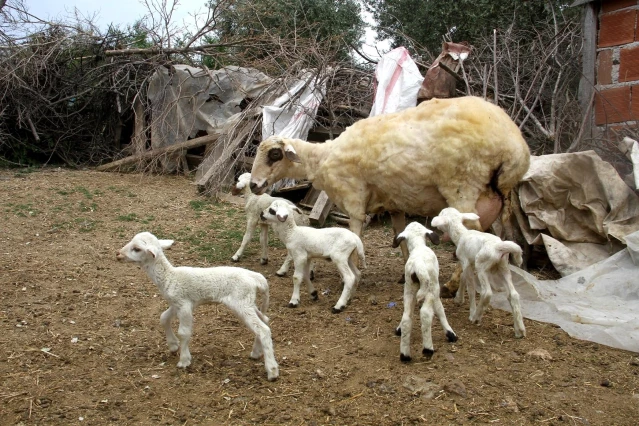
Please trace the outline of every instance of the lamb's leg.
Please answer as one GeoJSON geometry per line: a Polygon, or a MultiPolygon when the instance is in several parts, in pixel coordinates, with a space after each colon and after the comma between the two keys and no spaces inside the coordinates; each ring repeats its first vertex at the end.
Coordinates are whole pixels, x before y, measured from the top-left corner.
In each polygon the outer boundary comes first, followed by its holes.
{"type": "MultiPolygon", "coordinates": [[[[444,331],[448,341],[452,343],[457,341],[458,337],[449,324],[446,317],[444,308],[440,298],[435,290],[434,299],[434,309],[435,313],[444,331]]],[[[439,285],[437,283],[437,290],[439,289],[439,285]]]]}
{"type": "Polygon", "coordinates": [[[411,355],[410,342],[412,327],[412,316],[415,302],[414,297],[418,287],[411,281],[410,277],[407,277],[404,287],[404,294],[403,298],[404,310],[400,324],[395,333],[401,335],[400,346],[400,361],[405,362],[410,362],[412,358],[411,355]]]}
{"type": "Polygon", "coordinates": [[[178,309],[177,315],[179,322],[178,333],[177,333],[180,343],[180,358],[177,367],[184,368],[188,367],[191,363],[191,356],[188,345],[192,334],[193,321],[192,308],[191,306],[183,306],[178,309]]]}
{"type": "Polygon", "coordinates": [[[261,265],[266,265],[268,262],[268,224],[260,224],[260,242],[262,250],[262,255],[260,261],[261,265]]]}
{"type": "Polygon", "coordinates": [[[318,300],[318,293],[313,284],[310,278],[310,274],[312,263],[312,262],[309,258],[304,266],[304,271],[303,278],[306,283],[309,294],[314,301],[318,300]]]}
{"type": "Polygon", "coordinates": [[[273,381],[277,379],[279,375],[279,370],[278,365],[275,359],[273,346],[270,328],[257,315],[255,306],[228,306],[244,323],[255,335],[256,342],[254,342],[253,351],[250,356],[253,359],[258,359],[263,354],[268,381],[273,381]],[[261,348],[260,354],[256,353],[256,345],[261,348]]]}
{"type": "Polygon", "coordinates": [[[294,258],[293,292],[292,296],[288,305],[289,308],[295,308],[299,306],[300,300],[300,286],[304,278],[304,270],[307,260],[305,256],[303,257],[294,258]]]}
{"type": "Polygon", "coordinates": [[[424,292],[418,292],[417,298],[418,302],[422,300],[422,305],[420,309],[420,316],[423,346],[422,353],[428,359],[432,358],[434,352],[434,348],[432,340],[432,322],[434,314],[434,308],[433,310],[434,300],[433,294],[429,291],[424,292]]]}
{"type": "Polygon", "coordinates": [[[258,222],[256,218],[251,217],[247,217],[247,227],[241,244],[239,248],[236,253],[232,257],[232,261],[237,262],[242,255],[246,247],[249,243],[256,228],[258,222]]]}
{"type": "Polygon", "coordinates": [[[476,294],[477,276],[475,268],[468,268],[468,280],[466,280],[466,283],[469,300],[469,319],[471,323],[475,323],[476,311],[477,311],[476,300],[476,294]]]}
{"type": "MultiPolygon", "coordinates": [[[[462,269],[461,277],[459,283],[459,288],[455,296],[454,300],[456,304],[461,305],[464,303],[465,297],[465,292],[468,287],[468,282],[473,279],[472,274],[472,267],[466,267],[466,269],[462,269]]],[[[470,298],[470,292],[469,295],[470,298]]]]}
{"type": "Polygon", "coordinates": [[[174,308],[170,305],[169,308],[161,314],[160,318],[160,322],[165,331],[167,343],[170,351],[175,353],[179,347],[179,343],[178,339],[175,335],[171,327],[171,322],[175,316],[176,313],[174,308]]]}
{"type": "Polygon", "coordinates": [[[515,337],[520,338],[525,338],[526,332],[520,305],[520,297],[512,282],[512,276],[510,270],[506,269],[503,273],[503,280],[508,294],[507,296],[512,309],[514,326],[515,333],[515,337]]]}
{"type": "Polygon", "coordinates": [[[284,277],[287,273],[290,268],[290,263],[291,263],[293,259],[291,255],[290,255],[287,250],[287,255],[284,262],[277,272],[276,273],[277,276],[284,277]]]}
{"type": "Polygon", "coordinates": [[[349,302],[355,281],[355,277],[349,265],[349,260],[337,258],[332,258],[332,259],[340,274],[344,283],[343,291],[337,303],[332,309],[332,313],[338,313],[344,310],[349,302]]]}
{"type": "Polygon", "coordinates": [[[471,321],[477,324],[480,324],[483,314],[485,309],[488,305],[492,296],[492,291],[489,279],[486,270],[479,266],[477,268],[477,277],[479,281],[480,287],[480,296],[478,305],[475,311],[474,318],[471,315],[471,321]]]}

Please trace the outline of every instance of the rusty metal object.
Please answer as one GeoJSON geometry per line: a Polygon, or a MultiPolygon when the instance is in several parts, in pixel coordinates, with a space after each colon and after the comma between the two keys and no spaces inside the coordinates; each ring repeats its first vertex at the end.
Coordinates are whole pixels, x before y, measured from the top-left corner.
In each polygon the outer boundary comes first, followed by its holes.
{"type": "Polygon", "coordinates": [[[462,79],[456,73],[460,69],[462,61],[466,59],[470,54],[472,49],[467,42],[456,43],[448,42],[443,42],[442,51],[429,68],[417,96],[417,103],[434,98],[447,98],[454,97],[457,80],[462,79]]]}

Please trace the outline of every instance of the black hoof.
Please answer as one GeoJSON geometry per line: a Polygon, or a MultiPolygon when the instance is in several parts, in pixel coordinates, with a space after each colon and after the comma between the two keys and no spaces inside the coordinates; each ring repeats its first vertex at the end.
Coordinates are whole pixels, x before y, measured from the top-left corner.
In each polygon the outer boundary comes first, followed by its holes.
{"type": "Polygon", "coordinates": [[[411,361],[413,359],[409,356],[407,356],[401,353],[400,354],[400,361],[404,363],[407,363],[411,361]]]}
{"type": "Polygon", "coordinates": [[[297,308],[298,306],[298,304],[289,303],[288,306],[290,308],[297,308]]]}
{"type": "Polygon", "coordinates": [[[318,293],[316,290],[314,291],[310,294],[313,300],[316,301],[318,300],[318,293]]]}
{"type": "Polygon", "coordinates": [[[311,271],[310,274],[310,279],[312,282],[315,278],[315,276],[314,271],[311,271]]]}
{"type": "Polygon", "coordinates": [[[335,314],[341,313],[344,309],[344,308],[339,309],[334,307],[332,309],[332,313],[335,314]]]}
{"type": "Polygon", "coordinates": [[[440,297],[443,298],[454,298],[456,294],[456,291],[454,292],[451,291],[448,287],[444,286],[443,285],[440,289],[440,297]]]}
{"type": "Polygon", "coordinates": [[[446,334],[446,336],[448,340],[448,342],[455,342],[458,340],[458,336],[453,332],[451,331],[447,331],[446,334]]]}
{"type": "Polygon", "coordinates": [[[402,327],[397,327],[395,330],[395,334],[396,336],[400,336],[402,335],[401,328],[402,327]]]}
{"type": "Polygon", "coordinates": [[[398,279],[397,283],[400,284],[404,284],[405,282],[405,276],[402,274],[400,278],[398,279]]]}
{"type": "Polygon", "coordinates": [[[431,359],[434,353],[434,350],[425,348],[423,348],[422,353],[426,359],[431,359]]]}
{"type": "Polygon", "coordinates": [[[268,259],[262,258],[260,260],[260,264],[263,265],[269,264],[268,263],[268,259]]]}
{"type": "Polygon", "coordinates": [[[239,260],[239,256],[236,260],[235,258],[230,259],[234,262],[239,262],[240,258],[239,260]]]}

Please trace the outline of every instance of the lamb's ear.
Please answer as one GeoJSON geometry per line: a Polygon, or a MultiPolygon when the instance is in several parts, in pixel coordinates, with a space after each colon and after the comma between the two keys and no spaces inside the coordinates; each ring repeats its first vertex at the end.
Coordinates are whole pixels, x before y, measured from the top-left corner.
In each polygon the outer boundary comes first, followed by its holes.
{"type": "Polygon", "coordinates": [[[406,239],[404,235],[399,234],[397,237],[396,235],[393,241],[392,247],[395,248],[399,247],[400,243],[406,239]]]}
{"type": "Polygon", "coordinates": [[[429,238],[432,243],[436,245],[439,245],[440,241],[440,238],[438,234],[429,230],[425,234],[425,238],[429,238]]]}
{"type": "Polygon", "coordinates": [[[297,163],[301,163],[301,160],[297,154],[294,148],[289,144],[285,144],[285,146],[284,150],[286,158],[291,161],[297,163]]]}
{"type": "Polygon", "coordinates": [[[148,246],[146,249],[147,252],[154,258],[156,258],[158,253],[158,248],[154,246],[148,246]]]}
{"type": "Polygon", "coordinates": [[[439,227],[447,224],[448,222],[446,218],[439,216],[437,216],[432,219],[431,224],[432,227],[439,227]]]}
{"type": "Polygon", "coordinates": [[[160,239],[159,242],[161,248],[164,249],[170,249],[174,243],[174,240],[164,240],[160,239]]]}
{"type": "Polygon", "coordinates": [[[462,220],[467,220],[471,221],[478,220],[480,219],[478,215],[474,213],[462,213],[461,216],[462,216],[462,220]]]}
{"type": "Polygon", "coordinates": [[[298,207],[294,207],[293,210],[299,214],[302,215],[303,213],[298,207]]]}

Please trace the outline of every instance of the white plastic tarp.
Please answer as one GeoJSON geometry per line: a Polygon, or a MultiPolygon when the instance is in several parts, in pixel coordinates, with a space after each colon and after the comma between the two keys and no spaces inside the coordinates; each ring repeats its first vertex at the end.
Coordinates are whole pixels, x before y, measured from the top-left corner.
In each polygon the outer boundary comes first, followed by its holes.
{"type": "MultiPolygon", "coordinates": [[[[513,282],[520,295],[522,314],[529,319],[556,324],[573,337],[639,353],[639,278],[639,231],[625,237],[628,244],[627,248],[600,262],[558,280],[539,280],[521,269],[511,266],[513,282]]],[[[511,311],[505,291],[494,292],[491,305],[496,308],[511,311]]]]}
{"type": "Polygon", "coordinates": [[[399,47],[382,56],[376,67],[375,76],[377,86],[373,105],[370,114],[372,116],[400,111],[407,108],[415,106],[417,101],[417,95],[422,83],[423,78],[416,65],[410,56],[408,51],[403,47],[399,47]]]}

